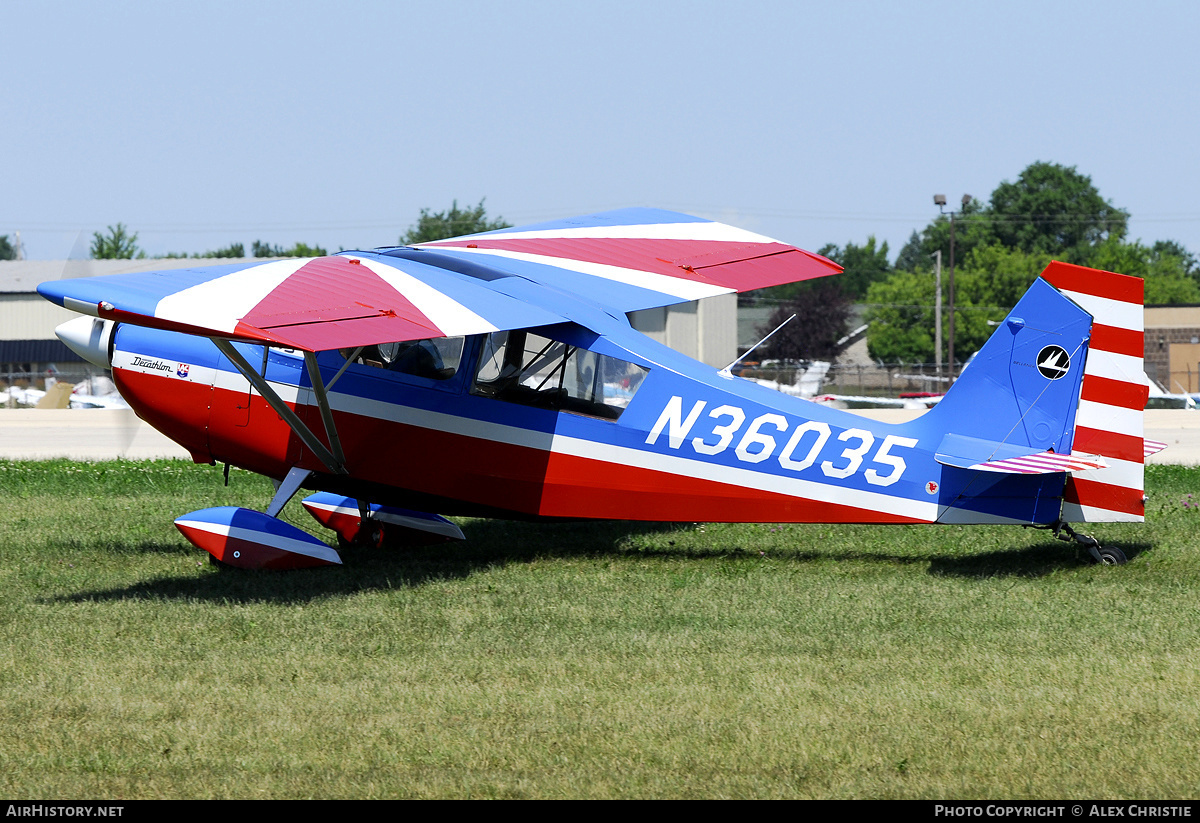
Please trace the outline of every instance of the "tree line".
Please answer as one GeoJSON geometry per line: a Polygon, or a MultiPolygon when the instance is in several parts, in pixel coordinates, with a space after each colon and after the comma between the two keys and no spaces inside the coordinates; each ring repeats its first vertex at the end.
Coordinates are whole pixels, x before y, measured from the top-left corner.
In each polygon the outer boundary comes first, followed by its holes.
{"type": "MultiPolygon", "coordinates": [[[[944,325],[948,319],[947,285],[952,227],[954,236],[956,359],[961,360],[981,346],[994,328],[988,324],[1002,320],[1050,261],[1055,259],[1144,278],[1146,304],[1200,304],[1200,266],[1195,255],[1174,240],[1159,240],[1150,245],[1127,238],[1129,213],[1104,199],[1088,177],[1072,167],[1038,161],[1025,168],[1015,181],[999,183],[987,202],[969,197],[953,215],[941,213],[919,231],[915,231],[891,263],[887,244],[869,236],[865,244],[826,245],[818,252],[845,267],[841,276],[748,293],[749,301],[766,301],[779,306],[761,332],[765,334],[793,313],[799,316],[770,341],[764,356],[800,359],[826,358],[836,354],[836,342],[846,334],[853,303],[863,305],[870,356],[885,362],[934,362],[935,255],[940,252],[943,269],[944,325]]],[[[948,340],[943,340],[942,359],[948,361],[948,340]]]]}
{"type": "MultiPolygon", "coordinates": [[[[416,223],[400,236],[398,245],[406,245],[510,227],[502,218],[488,219],[483,199],[475,206],[460,208],[454,199],[451,208],[440,212],[422,208],[416,223]]],[[[91,259],[144,259],[148,256],[137,244],[138,234],[130,231],[123,223],[107,226],[106,232],[94,232],[90,250],[91,259]]],[[[298,242],[290,247],[284,247],[255,240],[251,247],[251,257],[317,257],[329,254],[324,247],[298,242]]],[[[165,259],[240,258],[247,257],[244,243],[233,243],[228,246],[199,253],[167,253],[165,259]]],[[[6,236],[0,236],[0,259],[12,259],[15,254],[6,236]]]]}
{"type": "MultiPolygon", "coordinates": [[[[1200,261],[1176,240],[1161,240],[1148,244],[1126,238],[1130,214],[1102,197],[1088,176],[1059,163],[1035,162],[1022,171],[1015,181],[1000,182],[987,201],[969,197],[951,214],[941,213],[912,235],[892,262],[887,242],[869,236],[865,243],[827,244],[817,251],[845,267],[842,275],[742,294],[742,304],[768,304],[777,308],[760,332],[765,335],[794,313],[798,319],[784,326],[760,351],[765,358],[814,359],[836,356],[838,341],[846,335],[855,304],[862,306],[870,356],[883,362],[934,362],[934,258],[940,251],[944,282],[950,266],[953,233],[955,280],[955,355],[960,361],[981,346],[991,332],[1052,259],[1143,277],[1146,304],[1200,304],[1200,261]]],[[[400,246],[509,227],[502,217],[488,218],[483,200],[474,206],[460,207],[455,199],[448,210],[422,209],[416,222],[397,239],[400,246]]],[[[119,223],[93,235],[91,255],[95,259],[145,258],[136,233],[119,223]]],[[[298,242],[288,248],[255,240],[249,257],[305,257],[326,255],[324,247],[298,242]]],[[[197,254],[167,254],[172,258],[246,258],[244,244],[235,244],[197,254]]],[[[7,236],[0,236],[0,260],[16,256],[7,236]]],[[[949,360],[948,339],[943,340],[942,360],[949,360]]],[[[943,320],[948,321],[948,299],[943,320]]]]}
{"type": "MultiPolygon", "coordinates": [[[[148,256],[137,244],[138,234],[130,232],[122,222],[108,227],[105,233],[94,232],[89,255],[93,259],[144,259],[148,256]]],[[[328,252],[322,247],[299,242],[288,248],[255,240],[252,245],[250,256],[258,258],[291,257],[310,257],[325,256],[328,252]]],[[[200,253],[166,253],[164,259],[201,258],[247,258],[244,243],[233,243],[228,246],[200,253]]]]}
{"type": "MultiPolygon", "coordinates": [[[[509,227],[502,217],[488,218],[483,200],[474,206],[459,207],[455,199],[450,208],[439,212],[422,208],[416,223],[399,237],[398,245],[407,245],[509,227]]],[[[243,258],[248,256],[257,258],[280,257],[311,257],[324,256],[329,252],[321,246],[297,242],[289,247],[274,245],[257,240],[252,243],[249,256],[243,243],[233,243],[224,247],[199,253],[168,253],[162,257],[168,259],[243,258]]],[[[130,231],[124,223],[107,226],[105,232],[94,232],[89,252],[92,259],[147,259],[147,254],[138,244],[138,233],[130,231]]],[[[16,249],[7,235],[0,235],[0,260],[16,260],[16,249]]]]}

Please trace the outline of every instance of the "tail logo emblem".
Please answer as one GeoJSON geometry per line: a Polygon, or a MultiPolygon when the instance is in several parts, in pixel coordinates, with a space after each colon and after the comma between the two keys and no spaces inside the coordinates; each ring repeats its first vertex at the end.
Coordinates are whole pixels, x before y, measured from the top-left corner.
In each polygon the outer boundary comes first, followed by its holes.
{"type": "Polygon", "coordinates": [[[1037,359],[1037,367],[1039,372],[1049,380],[1059,379],[1068,373],[1070,366],[1070,357],[1066,350],[1057,345],[1047,345],[1039,353],[1037,359]]]}

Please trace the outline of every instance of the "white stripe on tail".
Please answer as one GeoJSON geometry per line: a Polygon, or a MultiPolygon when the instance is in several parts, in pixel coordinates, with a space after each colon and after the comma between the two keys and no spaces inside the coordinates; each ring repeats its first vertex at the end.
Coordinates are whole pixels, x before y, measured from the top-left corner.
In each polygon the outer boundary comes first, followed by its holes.
{"type": "Polygon", "coordinates": [[[1142,415],[1148,392],[1143,369],[1143,281],[1139,278],[1052,261],[1041,277],[1094,317],[1074,431],[1073,451],[1102,456],[1111,464],[1120,462],[1123,470],[1118,473],[1101,469],[1073,473],[1067,480],[1061,519],[1071,522],[1144,521],[1144,460],[1146,453],[1142,415]]]}

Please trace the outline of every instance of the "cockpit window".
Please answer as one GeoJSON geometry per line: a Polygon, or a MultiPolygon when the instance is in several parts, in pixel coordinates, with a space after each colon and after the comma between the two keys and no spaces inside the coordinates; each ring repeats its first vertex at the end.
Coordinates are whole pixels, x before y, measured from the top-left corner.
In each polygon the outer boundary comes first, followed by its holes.
{"type": "Polygon", "coordinates": [[[632,398],[648,371],[641,366],[544,337],[528,331],[504,331],[494,333],[485,338],[471,393],[526,405],[612,419],[617,419],[632,398]]]}
{"type": "Polygon", "coordinates": [[[394,372],[436,380],[446,380],[455,375],[460,365],[464,342],[464,337],[450,337],[385,343],[361,347],[357,349],[339,349],[343,358],[359,364],[394,372]]]}

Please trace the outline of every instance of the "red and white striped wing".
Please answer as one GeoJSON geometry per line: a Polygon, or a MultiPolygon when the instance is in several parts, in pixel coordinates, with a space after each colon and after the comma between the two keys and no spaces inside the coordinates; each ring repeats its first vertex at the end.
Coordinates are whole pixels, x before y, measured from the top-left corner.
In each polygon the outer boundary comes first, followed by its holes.
{"type": "Polygon", "coordinates": [[[521,229],[508,229],[388,251],[345,253],[321,258],[285,260],[51,282],[38,286],[41,294],[64,308],[102,318],[179,332],[269,343],[312,351],[432,337],[469,335],[565,322],[578,305],[563,295],[575,295],[619,313],[835,274],[842,268],[829,260],[757,234],[709,220],[650,209],[631,209],[573,218],[521,229]],[[509,293],[514,279],[551,288],[521,290],[520,299],[509,293]]]}

